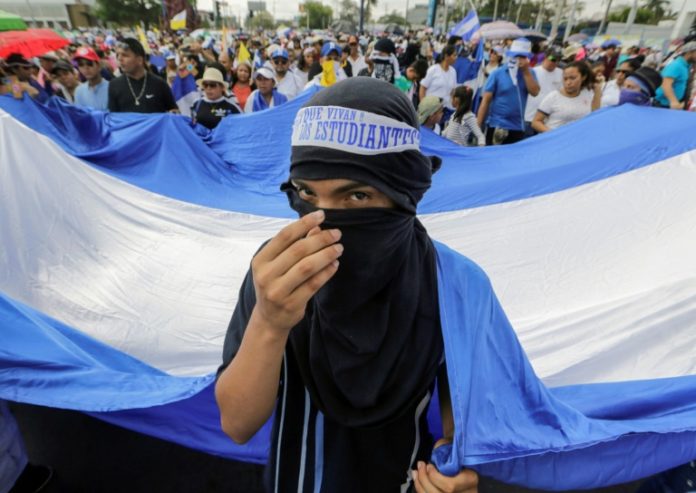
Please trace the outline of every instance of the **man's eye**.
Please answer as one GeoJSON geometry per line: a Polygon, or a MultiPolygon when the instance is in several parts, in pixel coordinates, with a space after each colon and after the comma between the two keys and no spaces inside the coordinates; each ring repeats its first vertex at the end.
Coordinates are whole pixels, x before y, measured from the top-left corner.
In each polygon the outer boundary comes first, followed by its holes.
{"type": "Polygon", "coordinates": [[[367,193],[359,191],[354,191],[351,195],[353,199],[360,201],[368,200],[370,197],[367,193]]]}
{"type": "Polygon", "coordinates": [[[298,193],[301,194],[310,196],[314,194],[313,193],[310,189],[303,187],[298,186],[297,189],[298,193]]]}

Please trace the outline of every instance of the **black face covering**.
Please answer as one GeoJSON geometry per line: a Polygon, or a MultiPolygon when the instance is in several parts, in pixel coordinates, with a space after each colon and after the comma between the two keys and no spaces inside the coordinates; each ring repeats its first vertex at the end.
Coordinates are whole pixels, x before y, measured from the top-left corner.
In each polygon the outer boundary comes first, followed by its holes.
{"type": "MultiPolygon", "coordinates": [[[[366,209],[326,210],[326,218],[321,227],[326,229],[337,228],[342,231],[341,243],[345,247],[337,273],[312,299],[302,322],[291,331],[290,340],[306,385],[315,403],[324,414],[347,426],[375,426],[395,418],[415,404],[424,394],[433,381],[443,352],[439,320],[434,250],[427,233],[413,213],[399,209],[370,208],[366,209]]],[[[302,216],[317,209],[300,198],[289,181],[281,187],[286,191],[292,208],[302,216]]]]}

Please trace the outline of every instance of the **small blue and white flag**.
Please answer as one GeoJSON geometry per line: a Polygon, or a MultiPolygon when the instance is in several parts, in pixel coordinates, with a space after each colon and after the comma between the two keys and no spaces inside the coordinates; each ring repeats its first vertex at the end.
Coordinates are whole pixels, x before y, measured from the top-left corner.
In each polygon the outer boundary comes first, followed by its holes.
{"type": "Polygon", "coordinates": [[[473,8],[459,23],[455,25],[449,33],[449,36],[460,36],[464,41],[468,41],[475,37],[475,35],[480,31],[480,23],[476,12],[473,8]]]}
{"type": "Polygon", "coordinates": [[[194,76],[190,74],[183,78],[177,74],[172,85],[172,92],[180,113],[186,116],[191,116],[191,108],[199,96],[198,88],[194,76]]]}

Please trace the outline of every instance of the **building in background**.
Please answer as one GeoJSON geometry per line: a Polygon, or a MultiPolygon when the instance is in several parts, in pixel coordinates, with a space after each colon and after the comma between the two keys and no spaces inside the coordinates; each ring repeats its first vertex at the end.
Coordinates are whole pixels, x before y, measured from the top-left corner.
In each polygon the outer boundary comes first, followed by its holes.
{"type": "Polygon", "coordinates": [[[97,20],[93,12],[95,0],[75,0],[71,1],[61,0],[0,0],[0,9],[9,12],[20,15],[29,27],[44,27],[68,29],[93,26],[97,25],[97,20]]]}

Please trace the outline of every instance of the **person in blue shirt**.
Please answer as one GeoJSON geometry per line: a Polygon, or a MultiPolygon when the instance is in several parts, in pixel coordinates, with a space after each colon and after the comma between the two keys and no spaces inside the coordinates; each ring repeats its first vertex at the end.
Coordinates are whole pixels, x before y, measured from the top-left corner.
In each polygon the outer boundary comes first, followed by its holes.
{"type": "Polygon", "coordinates": [[[657,104],[663,107],[675,109],[683,109],[685,104],[686,90],[690,72],[690,64],[696,63],[696,41],[690,41],[681,48],[681,54],[665,67],[661,73],[663,79],[661,87],[658,89],[655,100],[657,104]]]}
{"type": "Polygon", "coordinates": [[[506,54],[507,63],[491,73],[485,86],[477,117],[480,128],[487,127],[486,134],[486,145],[515,143],[524,137],[525,126],[524,117],[528,95],[536,96],[541,90],[533,72],[530,68],[531,42],[524,38],[519,38],[513,42],[506,54]]]}
{"type": "Polygon", "coordinates": [[[75,92],[75,104],[97,110],[104,111],[108,111],[108,90],[109,82],[102,77],[100,59],[97,53],[92,49],[88,47],[80,47],[76,52],[74,58],[78,66],[79,71],[86,81],[78,86],[75,92]]]}

